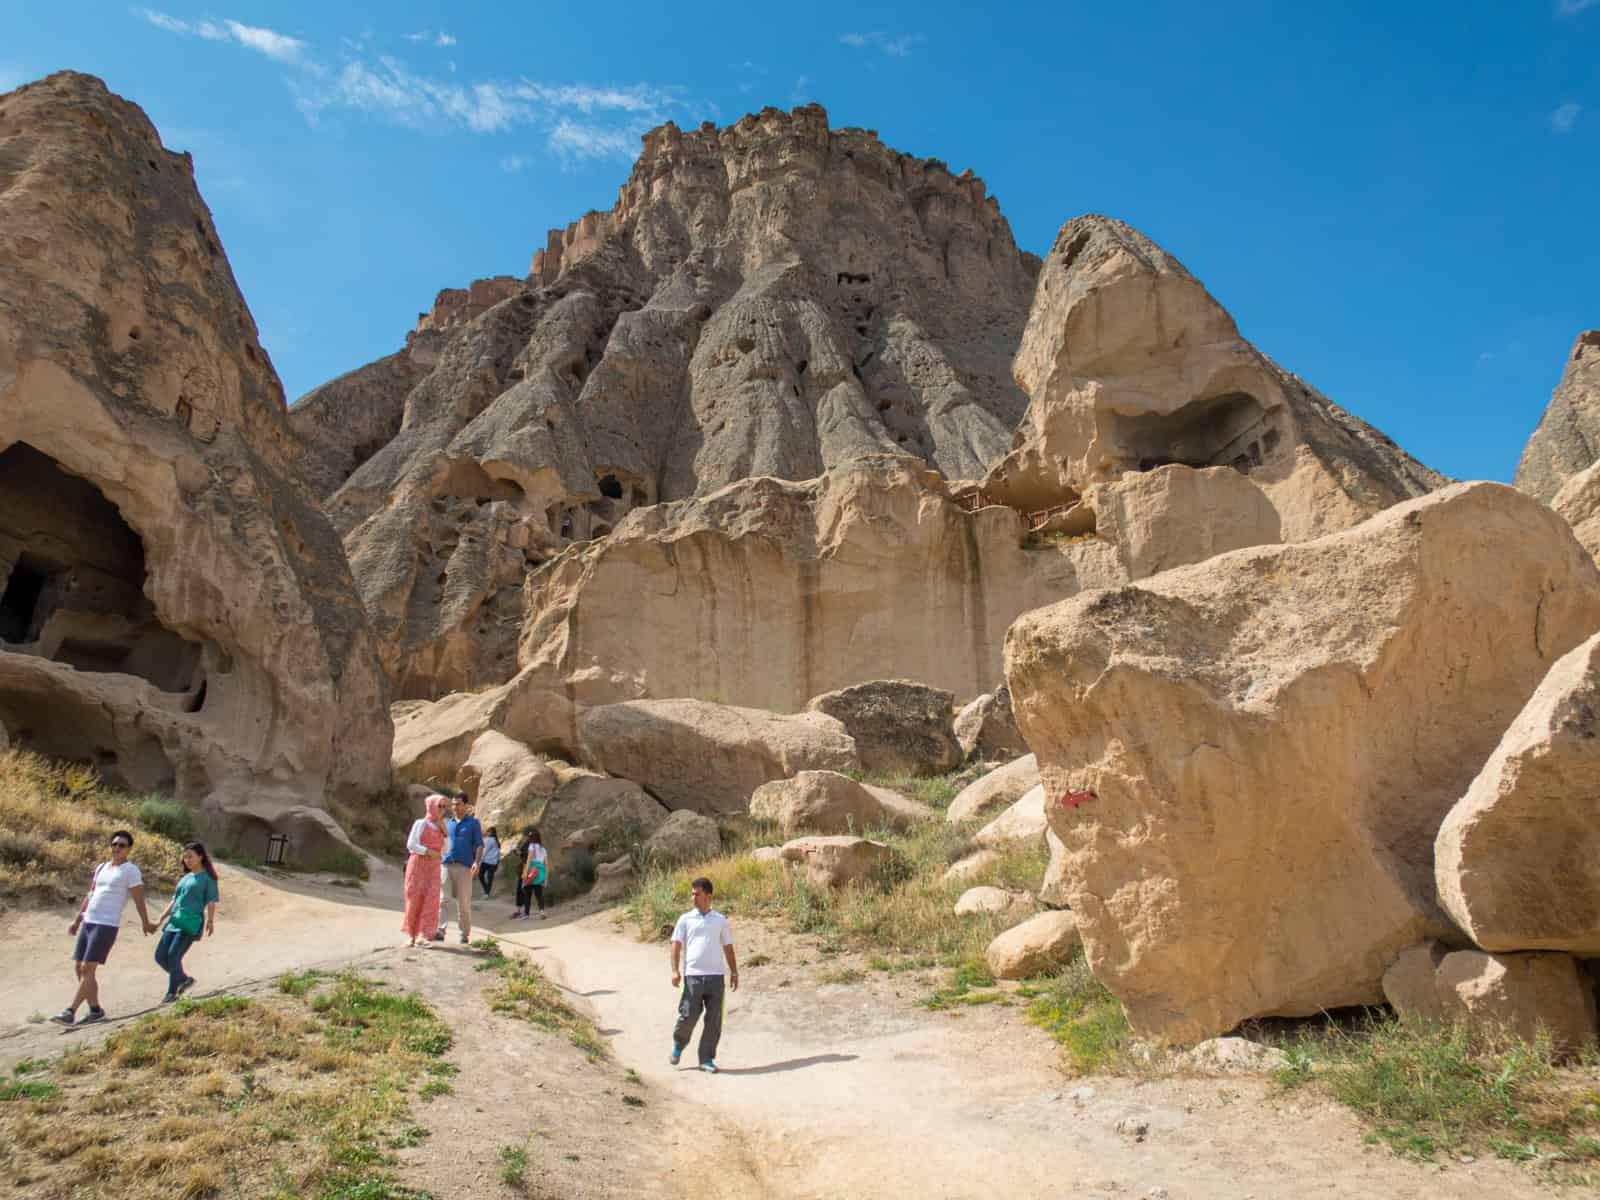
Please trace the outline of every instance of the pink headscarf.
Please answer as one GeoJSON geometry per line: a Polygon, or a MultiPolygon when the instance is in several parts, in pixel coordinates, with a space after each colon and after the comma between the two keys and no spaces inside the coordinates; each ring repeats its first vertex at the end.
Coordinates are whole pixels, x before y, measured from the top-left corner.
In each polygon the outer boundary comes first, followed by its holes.
{"type": "Polygon", "coordinates": [[[426,798],[425,805],[427,819],[437,826],[441,824],[441,816],[444,799],[441,795],[435,793],[430,795],[426,798]]]}

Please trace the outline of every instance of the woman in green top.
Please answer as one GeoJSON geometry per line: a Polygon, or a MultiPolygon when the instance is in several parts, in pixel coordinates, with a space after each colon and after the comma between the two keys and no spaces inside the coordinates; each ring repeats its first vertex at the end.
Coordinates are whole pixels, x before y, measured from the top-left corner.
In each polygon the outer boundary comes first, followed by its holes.
{"type": "Polygon", "coordinates": [[[195,985],[195,980],[183,972],[182,960],[189,948],[204,932],[215,937],[214,920],[219,894],[216,871],[203,844],[191,841],[183,849],[180,861],[186,873],[181,878],[171,902],[155,923],[166,928],[155,951],[155,960],[169,975],[169,987],[163,1002],[171,1002],[195,985]]]}

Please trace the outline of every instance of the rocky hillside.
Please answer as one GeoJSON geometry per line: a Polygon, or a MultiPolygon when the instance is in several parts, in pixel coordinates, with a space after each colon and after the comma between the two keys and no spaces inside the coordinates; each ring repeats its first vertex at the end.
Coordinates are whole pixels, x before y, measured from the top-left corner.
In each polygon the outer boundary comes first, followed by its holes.
{"type": "Polygon", "coordinates": [[[633,507],[703,495],[755,474],[806,480],[869,452],[914,454],[948,478],[977,478],[1006,448],[1027,401],[1009,373],[1032,297],[1038,261],[1020,252],[981,180],[889,149],[870,130],[830,130],[824,110],[811,105],[787,114],[770,109],[725,128],[652,131],[615,207],[553,232],[533,258],[527,283],[502,278],[443,293],[401,351],[325,385],[297,402],[290,419],[311,448],[312,476],[341,532],[401,695],[427,696],[511,673],[524,572],[568,544],[606,534],[633,507]]]}
{"type": "Polygon", "coordinates": [[[269,832],[288,833],[297,858],[343,839],[324,806],[352,812],[388,786],[391,738],[386,681],[338,537],[302,479],[301,447],[286,421],[283,393],[194,182],[191,160],[165,149],[146,114],[87,75],[63,72],[0,97],[0,723],[24,749],[93,765],[120,787],[168,791],[203,809],[208,838],[261,857],[269,832]]]}

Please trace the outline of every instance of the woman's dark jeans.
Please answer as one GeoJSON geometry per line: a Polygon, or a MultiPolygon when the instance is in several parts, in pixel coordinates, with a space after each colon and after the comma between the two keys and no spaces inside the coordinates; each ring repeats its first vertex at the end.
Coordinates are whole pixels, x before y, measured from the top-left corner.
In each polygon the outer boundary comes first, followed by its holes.
{"type": "Polygon", "coordinates": [[[479,878],[485,897],[490,896],[493,880],[497,871],[498,863],[493,864],[481,864],[479,870],[479,878]]]}
{"type": "Polygon", "coordinates": [[[155,962],[169,973],[168,995],[175,995],[179,985],[188,978],[183,971],[182,961],[189,948],[198,939],[198,935],[185,933],[169,927],[158,943],[155,953],[155,962]]]}
{"type": "Polygon", "coordinates": [[[528,913],[535,898],[541,913],[546,908],[543,893],[545,884],[524,884],[519,886],[517,894],[517,908],[524,913],[528,913]]]}

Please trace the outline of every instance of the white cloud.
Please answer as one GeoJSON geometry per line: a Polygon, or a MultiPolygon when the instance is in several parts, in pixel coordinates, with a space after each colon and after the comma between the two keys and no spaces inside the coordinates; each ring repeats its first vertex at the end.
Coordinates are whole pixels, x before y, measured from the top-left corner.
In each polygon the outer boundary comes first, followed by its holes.
{"type": "Polygon", "coordinates": [[[510,174],[516,174],[532,165],[530,161],[520,155],[514,155],[505,156],[499,160],[500,169],[504,172],[510,174]]]}
{"type": "Polygon", "coordinates": [[[232,42],[281,62],[292,63],[299,61],[307,45],[304,41],[263,27],[249,26],[235,20],[189,22],[162,12],[145,8],[135,8],[133,13],[154,27],[183,36],[195,36],[209,41],[232,42]]]}
{"type": "Polygon", "coordinates": [[[796,80],[791,90],[790,97],[791,102],[797,104],[806,102],[811,98],[809,90],[810,80],[809,75],[801,75],[796,80]]]}
{"type": "Polygon", "coordinates": [[[1560,135],[1570,133],[1573,129],[1582,110],[1582,106],[1574,102],[1565,102],[1558,107],[1549,115],[1549,122],[1553,133],[1560,135]]]}
{"type": "MultiPolygon", "coordinates": [[[[909,57],[915,46],[925,41],[925,35],[918,33],[905,33],[892,36],[882,31],[867,32],[848,32],[840,35],[839,40],[842,44],[858,49],[875,48],[892,57],[909,57]]],[[[1586,0],[1591,3],[1600,3],[1600,0],[1586,0]]]]}
{"type": "Polygon", "coordinates": [[[452,35],[441,31],[435,40],[435,45],[439,47],[447,47],[457,45],[457,39],[452,35]]]}
{"type": "Polygon", "coordinates": [[[1600,0],[1558,0],[1557,7],[1558,14],[1562,16],[1574,16],[1600,3],[1600,0]]]}
{"type": "Polygon", "coordinates": [[[426,30],[402,35],[406,40],[415,43],[419,43],[427,41],[432,37],[431,32],[426,30]]]}
{"type": "Polygon", "coordinates": [[[581,124],[563,116],[547,136],[547,146],[559,157],[567,161],[603,158],[632,158],[638,154],[641,130],[637,132],[592,124],[581,124]]]}

